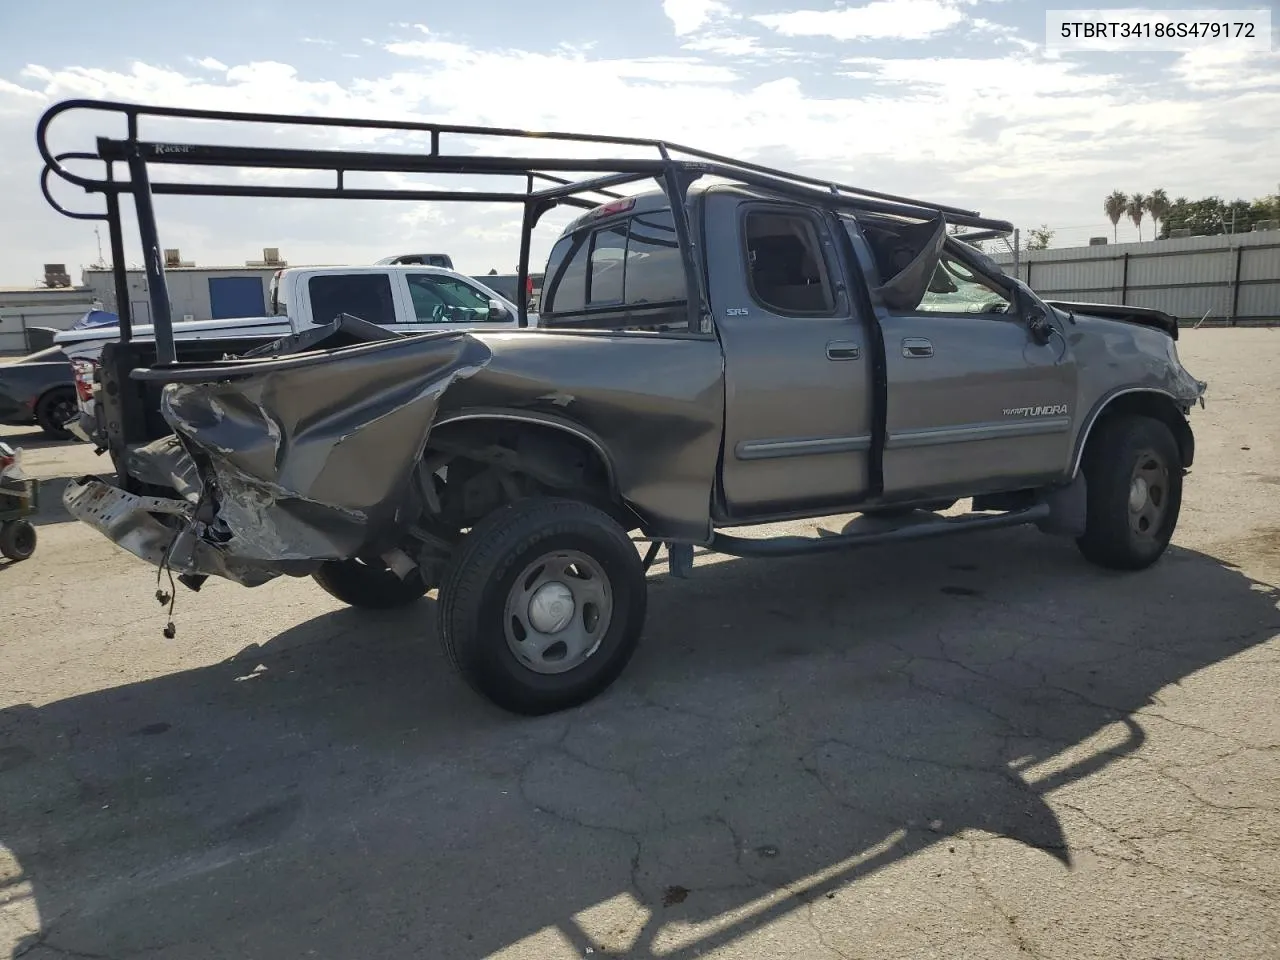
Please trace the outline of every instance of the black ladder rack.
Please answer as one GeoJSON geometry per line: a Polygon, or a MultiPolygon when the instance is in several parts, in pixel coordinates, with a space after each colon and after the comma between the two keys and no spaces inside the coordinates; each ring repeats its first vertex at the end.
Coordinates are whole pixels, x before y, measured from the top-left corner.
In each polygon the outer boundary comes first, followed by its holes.
{"type": "Polygon", "coordinates": [[[541,216],[559,204],[588,208],[618,195],[613,188],[652,178],[669,195],[685,267],[691,331],[708,330],[709,316],[700,272],[696,268],[686,206],[688,189],[699,177],[710,176],[833,207],[927,221],[942,214],[948,222],[998,236],[1013,232],[1011,223],[984,218],[977,212],[808,177],[660,140],[450,124],[175,108],[75,98],[53,105],[42,116],[37,127],[37,146],[44,163],[40,187],[50,205],[68,218],[108,221],[122,341],[132,337],[120,217],[120,194],[133,195],[144,256],[159,366],[175,363],[172,322],[152,197],[158,195],[514,203],[523,207],[518,276],[519,325],[527,326],[527,275],[531,233],[541,216]],[[415,153],[232,146],[144,139],[139,128],[143,118],[205,121],[273,127],[337,129],[422,137],[424,147],[415,153]],[[336,175],[332,187],[152,180],[152,167],[325,170],[336,175]],[[345,174],[355,172],[525,177],[524,191],[347,187],[345,174]],[[637,158],[444,153],[441,138],[448,136],[484,142],[507,141],[589,144],[618,153],[623,148],[648,150],[653,156],[637,158]],[[124,119],[125,138],[97,137],[95,151],[51,152],[48,136],[53,120],[75,110],[124,119]],[[59,203],[50,191],[50,175],[106,200],[103,212],[73,212],[59,203]],[[66,163],[98,162],[97,177],[71,171],[66,163]],[[117,164],[127,170],[127,179],[117,178],[117,164]],[[591,175],[577,180],[559,174],[591,175]]]}

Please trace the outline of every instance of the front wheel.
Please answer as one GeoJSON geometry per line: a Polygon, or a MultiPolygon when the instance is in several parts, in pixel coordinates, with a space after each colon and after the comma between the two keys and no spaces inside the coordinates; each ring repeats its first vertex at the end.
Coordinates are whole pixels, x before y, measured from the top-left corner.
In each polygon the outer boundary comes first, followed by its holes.
{"type": "Polygon", "coordinates": [[[528,716],[549,713],[581,704],[605,690],[621,674],[637,646],[646,613],[647,587],[643,566],[634,545],[620,525],[599,509],[576,500],[531,498],[514,501],[484,518],[464,539],[440,590],[439,633],[446,652],[469,685],[503,709],[528,716]]]}
{"type": "Polygon", "coordinates": [[[0,523],[0,554],[14,563],[25,560],[32,556],[36,548],[37,538],[35,527],[26,520],[19,519],[0,523]]]}
{"type": "Polygon", "coordinates": [[[1160,421],[1140,416],[1127,416],[1104,422],[1090,439],[1083,463],[1087,492],[1086,530],[1076,543],[1086,559],[1102,567],[1120,570],[1137,570],[1150,566],[1166,551],[1179,517],[1183,482],[1182,464],[1178,446],[1169,428],[1160,421]]]}
{"type": "Polygon", "coordinates": [[[431,585],[425,582],[417,567],[404,580],[384,565],[371,565],[355,559],[341,561],[328,561],[312,575],[316,583],[335,599],[354,607],[368,609],[391,609],[404,606],[418,600],[428,592],[431,585]]]}

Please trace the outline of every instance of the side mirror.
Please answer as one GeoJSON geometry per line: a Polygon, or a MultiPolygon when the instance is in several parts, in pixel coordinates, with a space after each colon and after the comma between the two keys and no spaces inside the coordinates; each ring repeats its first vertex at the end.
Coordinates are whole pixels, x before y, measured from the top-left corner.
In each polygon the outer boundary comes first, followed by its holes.
{"type": "Polygon", "coordinates": [[[1015,287],[1015,308],[1019,317],[1026,323],[1029,334],[1037,345],[1046,345],[1052,337],[1054,329],[1042,307],[1034,301],[1028,298],[1025,293],[1020,287],[1015,287]]]}
{"type": "Polygon", "coordinates": [[[489,305],[487,320],[491,322],[502,322],[510,319],[511,316],[507,309],[500,301],[491,299],[489,305]]]}

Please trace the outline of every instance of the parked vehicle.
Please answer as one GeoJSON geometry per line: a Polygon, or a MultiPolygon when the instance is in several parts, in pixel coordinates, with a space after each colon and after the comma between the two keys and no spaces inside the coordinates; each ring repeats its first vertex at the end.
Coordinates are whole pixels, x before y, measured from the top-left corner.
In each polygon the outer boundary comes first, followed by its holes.
{"type": "MultiPolygon", "coordinates": [[[[646,572],[665,543],[672,575],[689,575],[694,545],[735,556],[782,557],[1029,524],[1073,539],[1088,562],[1123,571],[1150,567],[1166,550],[1178,519],[1184,475],[1195,457],[1189,413],[1206,389],[1178,360],[1176,320],[1156,310],[1046,302],[965,240],[1013,229],[976,213],[822,182],[657,142],[658,159],[594,162],[592,179],[510,196],[525,207],[520,273],[526,274],[531,211],[652,176],[662,189],[591,203],[550,250],[538,330],[492,333],[474,329],[222,362],[155,364],[157,344],[114,343],[104,361],[111,418],[127,420],[138,389],[159,390],[164,421],[116,456],[117,480],[83,479],[68,485],[64,502],[72,515],[196,589],[211,575],[254,586],[281,575],[312,576],[331,595],[360,608],[402,607],[437,589],[437,631],[452,662],[475,689],[510,711],[540,714],[597,696],[621,674],[638,643],[646,612],[646,572]],[[724,529],[855,512],[871,515],[837,534],[810,538],[730,536],[724,529]],[[936,513],[971,498],[973,510],[955,517],[936,513]],[[952,237],[948,222],[975,231],[952,237]],[[643,560],[632,537],[650,543],[643,560]]],[[[219,161],[228,147],[100,143],[100,149],[163,163],[175,151],[219,161]]],[[[467,171],[465,156],[377,156],[377,170],[467,171]]],[[[480,173],[577,169],[578,160],[485,157],[480,173]]],[[[296,151],[288,159],[348,170],[375,163],[365,155],[296,151]]],[[[233,160],[247,167],[281,162],[276,152],[239,148],[233,160]]]]}
{"type": "Polygon", "coordinates": [[[9,363],[0,364],[0,423],[19,426],[36,425],[51,439],[69,439],[71,435],[65,425],[77,415],[76,391],[71,362],[59,345],[32,353],[9,363]]]}
{"type": "Polygon", "coordinates": [[[450,255],[439,253],[412,253],[395,255],[375,261],[376,265],[424,265],[445,268],[451,270],[455,269],[450,255]]]}
{"type": "Polygon", "coordinates": [[[21,467],[21,450],[16,450],[6,443],[0,441],[0,555],[13,562],[19,562],[32,556],[37,545],[37,536],[35,528],[27,518],[39,509],[39,484],[36,479],[27,477],[21,467]]]}
{"type": "MultiPolygon", "coordinates": [[[[179,322],[172,325],[174,338],[179,342],[200,340],[203,356],[213,347],[232,353],[328,323],[341,314],[350,314],[392,331],[452,330],[478,325],[499,329],[516,327],[517,306],[489,286],[443,267],[386,265],[382,266],[304,267],[279,270],[269,283],[268,316],[179,322]]],[[[55,339],[70,361],[79,413],[72,428],[80,439],[101,441],[103,429],[96,419],[94,380],[103,345],[120,337],[119,323],[60,332],[55,339]]],[[[153,326],[134,327],[133,336],[145,339],[154,335],[153,326]]]]}

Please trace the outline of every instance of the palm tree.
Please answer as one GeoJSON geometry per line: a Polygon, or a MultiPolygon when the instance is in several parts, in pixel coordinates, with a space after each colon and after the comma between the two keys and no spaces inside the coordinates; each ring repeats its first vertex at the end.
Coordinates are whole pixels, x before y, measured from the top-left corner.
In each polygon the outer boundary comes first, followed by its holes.
{"type": "Polygon", "coordinates": [[[1104,199],[1104,212],[1113,225],[1113,241],[1115,241],[1118,222],[1125,214],[1129,198],[1121,191],[1115,190],[1104,199]]]}
{"type": "Polygon", "coordinates": [[[1142,237],[1141,223],[1146,209],[1147,198],[1142,193],[1133,193],[1129,199],[1125,211],[1138,230],[1140,242],[1142,237]]]}
{"type": "Polygon", "coordinates": [[[1158,236],[1158,225],[1163,223],[1171,207],[1171,203],[1164,189],[1159,188],[1154,190],[1147,196],[1145,206],[1153,221],[1153,236],[1158,236]]]}

